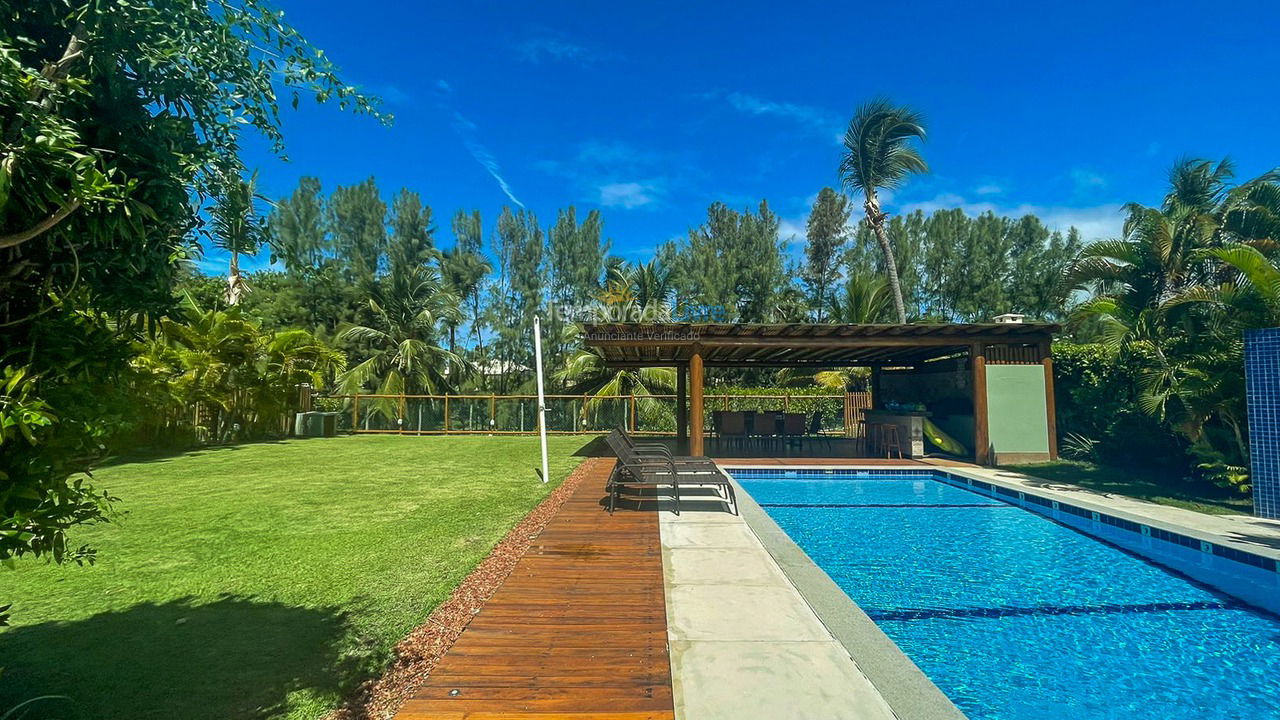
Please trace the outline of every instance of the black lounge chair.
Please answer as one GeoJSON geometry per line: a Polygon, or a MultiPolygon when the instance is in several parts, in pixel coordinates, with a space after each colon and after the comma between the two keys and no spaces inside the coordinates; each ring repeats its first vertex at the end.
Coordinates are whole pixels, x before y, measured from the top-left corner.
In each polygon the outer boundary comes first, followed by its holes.
{"type": "Polygon", "coordinates": [[[671,458],[679,468],[707,471],[717,469],[713,460],[705,456],[674,456],[666,445],[659,443],[637,443],[621,425],[612,432],[619,437],[624,445],[640,456],[654,456],[671,458]]]}
{"type": "Polygon", "coordinates": [[[675,514],[680,515],[680,486],[712,485],[720,497],[720,488],[724,489],[724,499],[730,504],[733,514],[737,514],[736,495],[728,478],[712,463],[683,464],[669,455],[641,455],[628,446],[622,433],[615,431],[605,439],[618,458],[607,484],[609,499],[608,509],[611,515],[615,508],[617,499],[625,489],[637,487],[671,487],[675,514]]]}

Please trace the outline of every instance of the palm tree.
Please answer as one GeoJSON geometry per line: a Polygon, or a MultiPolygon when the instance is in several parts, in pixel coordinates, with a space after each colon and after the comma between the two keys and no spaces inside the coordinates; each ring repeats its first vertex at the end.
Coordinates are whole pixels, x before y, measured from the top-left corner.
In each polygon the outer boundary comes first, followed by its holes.
{"type": "Polygon", "coordinates": [[[889,314],[891,306],[887,280],[866,271],[850,274],[840,292],[829,300],[829,318],[832,322],[856,324],[868,324],[884,322],[889,314]]]}
{"type": "MultiPolygon", "coordinates": [[[[1228,159],[1215,163],[1199,159],[1182,159],[1170,170],[1170,189],[1159,209],[1134,203],[1127,205],[1122,238],[1101,241],[1085,247],[1063,278],[1068,289],[1092,291],[1094,297],[1075,308],[1072,321],[1078,325],[1085,320],[1101,322],[1104,340],[1117,346],[1140,340],[1158,341],[1163,331],[1183,332],[1167,323],[1166,311],[1202,295],[1204,288],[1220,285],[1229,279],[1229,257],[1206,251],[1237,246],[1263,251],[1274,248],[1280,232],[1280,173],[1272,171],[1234,187],[1227,185],[1234,173],[1228,159]]],[[[1244,259],[1241,248],[1235,247],[1229,255],[1244,259]]]]}
{"type": "Polygon", "coordinates": [[[436,393],[455,387],[470,371],[469,365],[457,355],[437,345],[441,329],[456,320],[459,311],[457,296],[443,288],[438,273],[431,266],[410,266],[378,283],[367,303],[373,319],[368,325],[350,325],[339,334],[339,339],[359,344],[369,357],[338,376],[338,386],[344,394],[354,394],[373,386],[376,393],[390,395],[436,393]]]}
{"type": "MultiPolygon", "coordinates": [[[[479,302],[480,286],[484,279],[492,270],[492,266],[484,256],[462,247],[454,247],[441,253],[440,261],[441,273],[446,288],[456,297],[461,305],[473,308],[471,320],[478,344],[480,342],[479,327],[479,302]]],[[[447,322],[449,338],[449,351],[456,352],[456,331],[465,319],[461,312],[447,322]]]]}
{"type": "Polygon", "coordinates": [[[1203,474],[1219,483],[1239,485],[1245,476],[1248,448],[1244,440],[1245,410],[1240,329],[1273,326],[1280,320],[1280,270],[1272,259],[1280,229],[1280,174],[1273,171],[1233,187],[1231,162],[1182,159],[1171,168],[1169,190],[1159,208],[1128,204],[1123,238],[1099,242],[1085,248],[1064,277],[1068,288],[1092,291],[1093,297],[1073,311],[1072,323],[1099,322],[1103,341],[1118,347],[1141,367],[1139,401],[1144,411],[1169,423],[1191,443],[1191,451],[1206,461],[1199,464],[1203,474]]]}
{"type": "Polygon", "coordinates": [[[256,171],[246,180],[237,175],[225,177],[222,190],[210,212],[213,240],[215,245],[230,252],[228,283],[226,300],[229,305],[235,305],[248,290],[239,269],[239,255],[256,253],[268,236],[267,222],[258,212],[257,203],[260,199],[256,192],[257,175],[256,171]]]}
{"type": "MultiPolygon", "coordinates": [[[[636,399],[638,416],[647,424],[654,425],[673,418],[672,408],[651,395],[672,393],[676,380],[676,369],[663,367],[629,368],[609,368],[597,348],[580,348],[569,354],[564,367],[553,372],[553,378],[572,393],[590,395],[590,399],[582,405],[584,415],[597,409],[604,398],[631,395],[641,396],[636,399]]],[[[573,335],[575,339],[581,337],[581,327],[566,327],[566,335],[573,335]]]]}
{"type": "Polygon", "coordinates": [[[882,211],[878,191],[898,188],[910,174],[929,172],[923,158],[911,143],[912,139],[923,140],[926,136],[922,114],[907,107],[896,106],[886,99],[878,98],[859,107],[850,122],[843,141],[846,150],[840,165],[841,180],[848,189],[863,192],[866,219],[876,236],[882,252],[894,310],[899,323],[906,323],[906,312],[895,258],[886,229],[887,214],[882,211]]]}
{"type": "Polygon", "coordinates": [[[599,320],[604,321],[617,320],[663,322],[671,320],[670,300],[674,292],[671,282],[671,273],[656,259],[643,263],[628,264],[624,260],[611,258],[606,267],[604,290],[599,299],[602,305],[599,320]]]}

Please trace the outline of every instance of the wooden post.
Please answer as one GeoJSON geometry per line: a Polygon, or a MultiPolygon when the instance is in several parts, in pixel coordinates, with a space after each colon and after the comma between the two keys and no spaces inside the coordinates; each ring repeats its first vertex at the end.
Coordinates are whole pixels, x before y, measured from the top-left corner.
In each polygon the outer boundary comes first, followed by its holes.
{"type": "Polygon", "coordinates": [[[489,429],[491,433],[495,431],[496,427],[496,394],[491,394],[490,398],[489,429]]]}
{"type": "Polygon", "coordinates": [[[704,419],[703,394],[704,376],[703,359],[699,348],[695,348],[689,359],[690,433],[690,454],[694,456],[700,456],[704,454],[704,419]]]}
{"type": "Polygon", "coordinates": [[[636,399],[633,391],[630,395],[629,402],[630,432],[635,433],[637,430],[637,412],[636,399]]]}
{"type": "Polygon", "coordinates": [[[1056,409],[1053,362],[1051,352],[1051,342],[1046,340],[1039,343],[1040,356],[1045,375],[1044,379],[1046,396],[1046,404],[1049,456],[1051,460],[1058,460],[1058,444],[1056,424],[1056,409]]]}
{"type": "Polygon", "coordinates": [[[990,444],[988,418],[987,376],[986,372],[985,344],[975,342],[970,349],[975,430],[974,435],[974,447],[975,463],[982,465],[990,464],[990,444]]]}
{"type": "Polygon", "coordinates": [[[784,413],[790,411],[790,397],[789,393],[784,393],[784,413]]]}
{"type": "Polygon", "coordinates": [[[359,401],[360,397],[358,393],[354,397],[354,401],[352,411],[352,429],[353,433],[359,431],[359,401]]]}
{"type": "Polygon", "coordinates": [[[406,396],[402,393],[399,399],[397,425],[401,435],[404,433],[404,422],[407,412],[407,401],[406,396]]]}
{"type": "Polygon", "coordinates": [[[687,402],[686,367],[676,366],[676,403],[675,410],[676,436],[678,448],[682,449],[686,446],[689,436],[687,402]]]}
{"type": "Polygon", "coordinates": [[[450,405],[449,396],[447,393],[444,397],[444,406],[443,429],[444,434],[449,434],[449,417],[450,405]]]}

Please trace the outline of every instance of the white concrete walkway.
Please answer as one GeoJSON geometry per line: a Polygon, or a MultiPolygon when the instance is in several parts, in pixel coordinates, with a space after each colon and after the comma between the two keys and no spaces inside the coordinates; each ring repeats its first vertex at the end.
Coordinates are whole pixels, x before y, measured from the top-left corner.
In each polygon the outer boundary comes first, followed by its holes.
{"type": "Polygon", "coordinates": [[[813,611],[741,517],[728,514],[718,502],[685,499],[680,517],[663,510],[660,519],[676,717],[685,720],[789,720],[891,719],[895,717],[888,704],[813,611]]]}

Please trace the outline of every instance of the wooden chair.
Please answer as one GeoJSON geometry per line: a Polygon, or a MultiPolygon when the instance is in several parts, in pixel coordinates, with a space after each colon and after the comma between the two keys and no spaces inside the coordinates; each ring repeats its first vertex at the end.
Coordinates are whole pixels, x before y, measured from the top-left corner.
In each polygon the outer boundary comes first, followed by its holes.
{"type": "Polygon", "coordinates": [[[898,460],[903,458],[899,434],[899,425],[891,423],[884,423],[880,425],[880,441],[884,457],[889,458],[891,453],[896,452],[898,460]]]}

